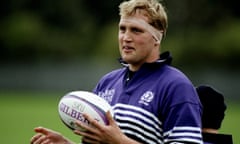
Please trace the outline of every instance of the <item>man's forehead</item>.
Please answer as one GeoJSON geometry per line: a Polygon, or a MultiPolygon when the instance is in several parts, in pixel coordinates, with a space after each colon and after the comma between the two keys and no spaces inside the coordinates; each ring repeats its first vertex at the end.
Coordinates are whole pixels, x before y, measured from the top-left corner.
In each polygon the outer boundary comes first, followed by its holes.
{"type": "Polygon", "coordinates": [[[160,41],[162,37],[162,31],[160,31],[151,25],[145,20],[142,18],[137,17],[133,16],[135,17],[121,17],[119,24],[119,26],[125,26],[123,25],[130,26],[135,26],[143,29],[147,31],[152,34],[152,35],[160,44],[160,41]]]}
{"type": "Polygon", "coordinates": [[[140,19],[128,18],[122,18],[121,20],[120,18],[119,25],[125,25],[134,26],[141,27],[145,27],[144,23],[143,25],[144,20],[140,19]]]}
{"type": "Polygon", "coordinates": [[[130,16],[128,17],[121,17],[120,22],[119,20],[119,24],[120,24],[135,25],[141,27],[147,27],[145,26],[150,24],[145,20],[145,19],[141,17],[130,16]]]}

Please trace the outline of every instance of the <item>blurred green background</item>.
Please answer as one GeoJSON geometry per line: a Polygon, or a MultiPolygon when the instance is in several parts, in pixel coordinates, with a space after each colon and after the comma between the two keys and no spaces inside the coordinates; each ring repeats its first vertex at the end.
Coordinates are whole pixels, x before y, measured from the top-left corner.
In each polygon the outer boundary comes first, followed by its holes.
{"type": "MultiPolygon", "coordinates": [[[[119,56],[117,39],[118,27],[118,6],[121,0],[116,0],[112,2],[95,0],[53,0],[49,1],[45,0],[1,0],[0,10],[0,107],[3,110],[0,122],[1,136],[2,143],[12,144],[19,143],[28,143],[30,138],[34,134],[33,128],[40,125],[48,127],[59,131],[76,141],[80,138],[75,136],[64,126],[59,119],[57,111],[57,103],[61,96],[70,91],[75,90],[92,90],[102,75],[120,66],[116,60],[119,56]]],[[[211,85],[223,93],[228,107],[221,131],[223,133],[233,134],[234,142],[239,144],[240,140],[237,134],[240,126],[236,123],[240,121],[240,90],[239,92],[240,84],[240,10],[237,1],[197,0],[199,1],[184,0],[180,1],[166,0],[162,2],[166,6],[169,19],[169,28],[167,33],[167,37],[162,41],[161,51],[171,51],[173,58],[173,65],[183,71],[192,81],[194,85],[206,84],[211,85]]]]}

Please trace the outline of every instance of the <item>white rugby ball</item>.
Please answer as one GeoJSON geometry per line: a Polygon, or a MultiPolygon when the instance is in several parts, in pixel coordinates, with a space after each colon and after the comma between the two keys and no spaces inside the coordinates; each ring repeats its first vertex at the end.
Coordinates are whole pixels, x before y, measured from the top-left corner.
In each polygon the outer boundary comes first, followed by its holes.
{"type": "Polygon", "coordinates": [[[89,124],[89,122],[83,117],[83,113],[85,113],[89,115],[100,123],[106,125],[108,124],[108,121],[106,117],[106,111],[110,111],[113,116],[113,114],[111,108],[107,101],[95,94],[91,92],[85,91],[75,91],[68,93],[61,98],[58,105],[58,110],[60,117],[60,118],[65,125],[72,130],[78,129],[79,130],[84,130],[75,125],[75,121],[78,120],[85,123],[85,124],[89,124]]]}

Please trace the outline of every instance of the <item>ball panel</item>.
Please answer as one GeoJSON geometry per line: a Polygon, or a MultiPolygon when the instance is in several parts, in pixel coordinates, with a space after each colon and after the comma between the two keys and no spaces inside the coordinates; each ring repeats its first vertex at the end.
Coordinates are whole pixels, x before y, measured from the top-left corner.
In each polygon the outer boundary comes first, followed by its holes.
{"type": "Polygon", "coordinates": [[[102,109],[106,112],[108,111],[111,106],[110,107],[109,103],[102,98],[95,94],[91,92],[85,91],[74,91],[72,92],[71,92],[67,95],[74,95],[78,97],[82,97],[81,98],[86,100],[91,103],[101,107],[101,109],[102,109]]]}

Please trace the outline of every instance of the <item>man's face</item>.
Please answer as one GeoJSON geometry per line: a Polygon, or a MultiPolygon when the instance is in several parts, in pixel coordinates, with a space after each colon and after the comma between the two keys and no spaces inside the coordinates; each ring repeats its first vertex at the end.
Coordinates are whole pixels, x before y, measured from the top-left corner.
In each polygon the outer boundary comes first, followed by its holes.
{"type": "Polygon", "coordinates": [[[148,24],[148,18],[145,16],[141,14],[136,14],[126,19],[125,18],[121,18],[119,25],[119,32],[118,36],[119,42],[119,48],[122,59],[131,65],[141,66],[143,63],[148,62],[152,62],[159,58],[159,43],[157,43],[153,36],[146,27],[148,24]]]}

